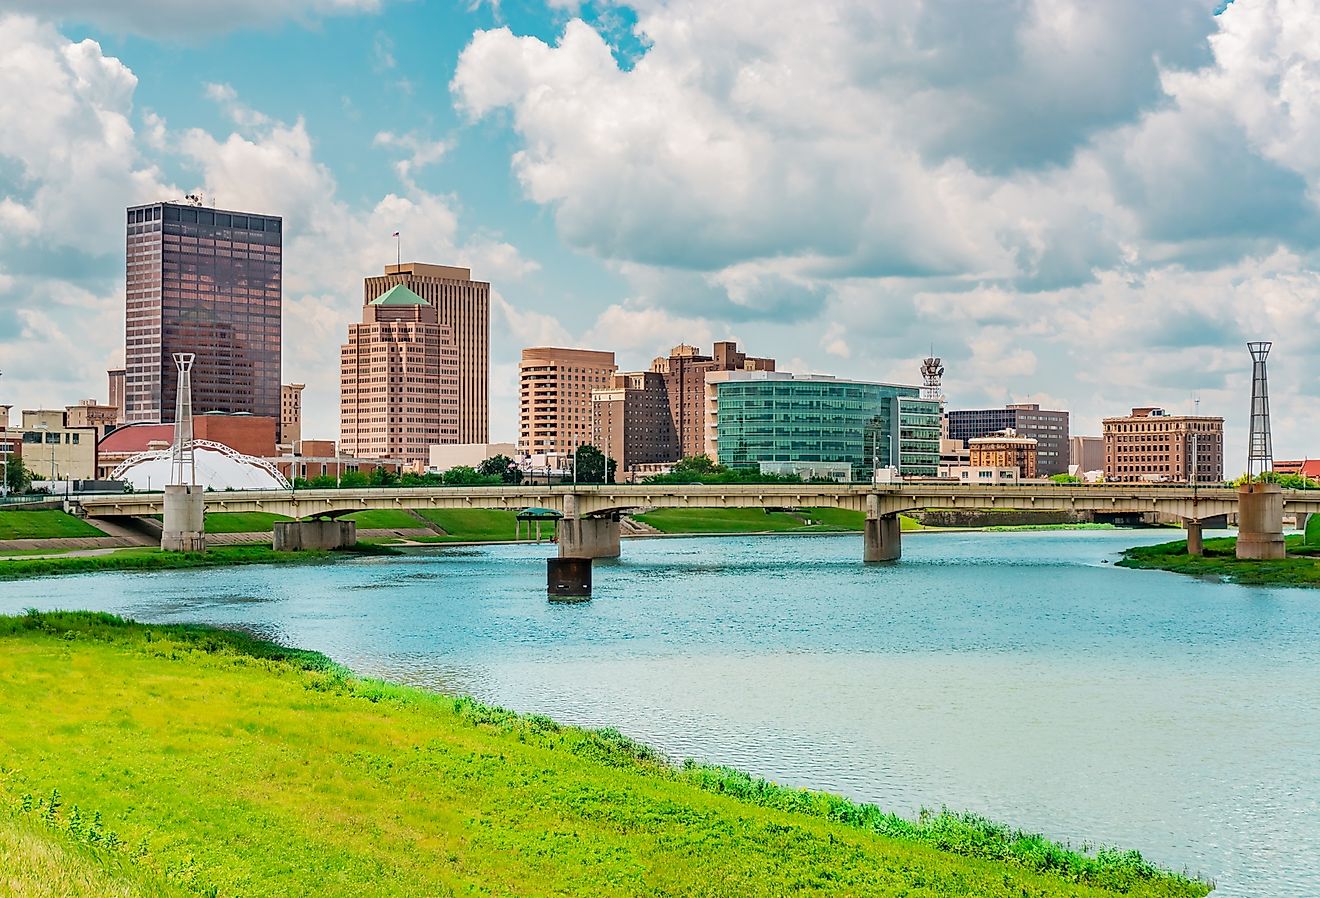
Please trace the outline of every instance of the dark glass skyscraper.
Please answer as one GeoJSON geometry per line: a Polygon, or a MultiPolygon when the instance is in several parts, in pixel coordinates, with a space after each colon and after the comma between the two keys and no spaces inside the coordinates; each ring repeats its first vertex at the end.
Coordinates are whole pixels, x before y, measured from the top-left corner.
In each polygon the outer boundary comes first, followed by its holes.
{"type": "Polygon", "coordinates": [[[197,412],[249,413],[279,419],[281,394],[282,219],[274,216],[218,210],[190,204],[159,203],[127,209],[125,420],[172,422],[178,381],[172,353],[189,351],[197,356],[191,376],[193,408],[197,412]]]}

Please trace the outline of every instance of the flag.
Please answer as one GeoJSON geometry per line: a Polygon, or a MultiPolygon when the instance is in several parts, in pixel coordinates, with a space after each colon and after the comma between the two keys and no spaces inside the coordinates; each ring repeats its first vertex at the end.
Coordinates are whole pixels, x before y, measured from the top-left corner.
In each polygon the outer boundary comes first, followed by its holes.
{"type": "Polygon", "coordinates": [[[400,233],[399,231],[395,231],[392,235],[393,238],[398,238],[400,237],[400,233]]]}

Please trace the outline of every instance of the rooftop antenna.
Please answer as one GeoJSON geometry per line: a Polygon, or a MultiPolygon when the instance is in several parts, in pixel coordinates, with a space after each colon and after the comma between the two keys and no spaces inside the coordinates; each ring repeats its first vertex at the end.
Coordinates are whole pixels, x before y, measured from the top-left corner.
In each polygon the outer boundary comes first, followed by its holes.
{"type": "Polygon", "coordinates": [[[941,391],[942,377],[945,371],[941,358],[933,356],[933,344],[930,355],[923,360],[921,368],[923,383],[921,394],[922,399],[938,401],[942,406],[945,401],[941,391]]]}
{"type": "Polygon", "coordinates": [[[190,374],[195,358],[194,353],[173,353],[173,359],[178,370],[178,379],[176,395],[174,442],[171,448],[171,485],[193,486],[196,482],[192,422],[192,411],[190,374]]]}
{"type": "Polygon", "coordinates": [[[1253,360],[1253,373],[1247,475],[1250,480],[1272,469],[1273,459],[1268,397],[1266,359],[1272,346],[1271,342],[1258,341],[1246,343],[1253,360]]]}

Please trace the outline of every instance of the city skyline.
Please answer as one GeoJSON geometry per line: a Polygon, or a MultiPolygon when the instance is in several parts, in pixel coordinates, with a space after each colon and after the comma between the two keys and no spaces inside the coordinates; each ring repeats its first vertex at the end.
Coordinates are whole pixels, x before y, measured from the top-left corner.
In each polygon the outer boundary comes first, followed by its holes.
{"type": "MultiPolygon", "coordinates": [[[[337,433],[337,345],[361,308],[355,286],[398,258],[413,259],[465,267],[491,285],[490,440],[517,438],[517,357],[523,346],[556,345],[615,351],[621,370],[639,370],[674,344],[736,340],[792,371],[911,383],[932,338],[948,367],[944,388],[953,409],[1031,402],[1072,411],[1075,433],[1097,435],[1101,418],[1150,402],[1183,414],[1201,406],[1226,418],[1226,473],[1244,461],[1251,364],[1240,344],[1254,338],[1274,339],[1273,429],[1279,458],[1308,456],[1320,442],[1310,367],[1320,331],[1316,181],[1302,119],[1282,103],[1278,77],[1306,78],[1308,12],[1285,20],[1277,3],[1173,2],[1153,11],[1135,3],[1075,7],[1072,21],[1031,19],[1031,4],[982,22],[984,44],[1008,48],[1005,57],[921,62],[895,51],[891,70],[867,79],[843,67],[797,83],[803,97],[758,95],[744,76],[794,65],[796,48],[781,39],[795,28],[848,59],[855,40],[806,15],[758,16],[763,25],[673,2],[614,17],[592,7],[443,10],[399,3],[283,6],[182,20],[137,0],[105,12],[54,2],[41,19],[7,12],[20,4],[0,2],[3,50],[26,60],[0,147],[0,353],[6,404],[53,408],[105,393],[105,369],[122,367],[122,209],[201,191],[208,206],[256,209],[286,220],[284,382],[306,382],[304,428],[310,438],[337,433]],[[790,112],[829,86],[901,127],[897,138],[817,114],[808,133],[784,131],[790,112]],[[317,89],[272,90],[258,61],[275,50],[305,64],[317,89]],[[625,153],[691,133],[677,174],[661,158],[642,156],[651,177],[628,179],[625,153]],[[1048,80],[1029,49],[1043,31],[1081,51],[1051,58],[1051,65],[1076,66],[1048,80]],[[573,144],[561,121],[595,122],[614,142],[573,144]],[[718,63],[702,34],[743,34],[746,48],[718,63]],[[702,80],[723,73],[743,85],[745,115],[702,80]],[[1028,90],[1051,115],[1044,130],[1014,119],[1028,90]],[[641,109],[651,131],[641,135],[606,116],[623,107],[641,109]],[[905,181],[878,183],[859,157],[887,159],[905,181]],[[926,86],[910,109],[897,101],[892,86],[905,78],[926,86]],[[1269,100],[1262,122],[1238,112],[1250,88],[1269,100]],[[577,108],[570,88],[588,82],[599,104],[577,108]],[[687,39],[667,27],[681,14],[697,23],[687,39]],[[712,133],[728,134],[731,160],[712,150],[712,133]],[[526,85],[543,84],[544,107],[528,105],[526,85]],[[1144,31],[1132,24],[1145,13],[1160,20],[1144,31]],[[1201,148],[1238,175],[1225,179],[1201,148]],[[71,157],[97,160],[85,170],[69,168],[71,157]],[[1244,44],[1262,71],[1245,70],[1244,44]]],[[[961,46],[949,16],[893,8],[894,25],[938,46],[961,46]]],[[[886,40],[880,20],[858,21],[867,41],[886,40]]]]}

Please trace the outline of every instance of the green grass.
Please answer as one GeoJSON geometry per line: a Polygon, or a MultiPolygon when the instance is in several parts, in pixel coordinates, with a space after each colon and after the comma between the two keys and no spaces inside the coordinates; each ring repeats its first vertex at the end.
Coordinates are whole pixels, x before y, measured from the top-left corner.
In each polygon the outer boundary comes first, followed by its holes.
{"type": "Polygon", "coordinates": [[[1320,514],[1313,514],[1308,517],[1304,538],[1305,544],[1309,546],[1320,546],[1320,514]]]}
{"type": "Polygon", "coordinates": [[[1236,539],[1231,537],[1204,540],[1204,556],[1188,556],[1186,540],[1126,549],[1117,565],[1130,568],[1162,570],[1196,576],[1219,578],[1245,585],[1320,587],[1320,558],[1312,554],[1320,551],[1314,547],[1305,546],[1300,535],[1286,538],[1289,557],[1278,560],[1238,560],[1235,556],[1236,539]]]}
{"type": "Polygon", "coordinates": [[[196,627],[135,625],[101,613],[34,613],[0,620],[0,842],[39,861],[5,872],[20,894],[37,893],[52,872],[90,882],[56,894],[270,896],[570,895],[617,896],[1037,896],[1202,896],[1210,887],[1159,871],[1131,852],[1078,853],[971,816],[939,813],[912,822],[830,795],[785,788],[729,770],[692,764],[677,768],[615,731],[583,731],[445,696],[355,677],[319,655],[273,646],[245,635],[196,627]]]}
{"type": "Polygon", "coordinates": [[[271,533],[275,522],[292,520],[286,516],[262,512],[208,512],[205,516],[205,529],[207,533],[271,533]]]}
{"type": "Polygon", "coordinates": [[[31,549],[13,550],[6,550],[0,551],[0,560],[35,555],[45,555],[49,554],[58,555],[79,550],[71,548],[29,548],[31,549]]]}
{"type": "Polygon", "coordinates": [[[55,509],[23,510],[0,511],[0,540],[104,537],[105,533],[77,517],[55,509]]]}
{"type": "Polygon", "coordinates": [[[359,530],[370,529],[423,529],[427,525],[411,512],[403,509],[370,509],[343,516],[349,520],[355,521],[359,530]]]}
{"type": "Polygon", "coordinates": [[[785,512],[771,512],[754,508],[662,508],[633,517],[663,533],[734,533],[781,532],[804,529],[803,517],[785,512]]]}
{"type": "MultiPolygon", "coordinates": [[[[423,539],[436,542],[467,541],[495,541],[514,540],[517,513],[511,511],[492,509],[419,509],[417,513],[440,527],[448,535],[423,539]]],[[[547,540],[555,535],[554,521],[542,521],[541,526],[542,537],[547,540]]],[[[527,526],[525,522],[523,528],[524,537],[527,532],[527,526]]],[[[533,533],[536,526],[532,523],[533,533]]]]}
{"type": "Polygon", "coordinates": [[[362,545],[349,549],[335,551],[311,550],[296,552],[277,552],[266,544],[210,547],[206,553],[165,552],[153,547],[122,549],[106,555],[46,558],[17,558],[0,560],[0,580],[68,573],[85,573],[101,571],[139,571],[228,566],[246,564],[269,563],[297,564],[328,561],[333,558],[372,554],[397,554],[386,547],[362,545]]]}

